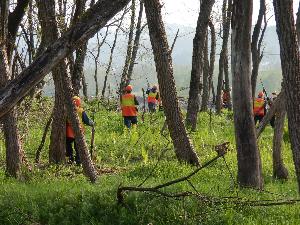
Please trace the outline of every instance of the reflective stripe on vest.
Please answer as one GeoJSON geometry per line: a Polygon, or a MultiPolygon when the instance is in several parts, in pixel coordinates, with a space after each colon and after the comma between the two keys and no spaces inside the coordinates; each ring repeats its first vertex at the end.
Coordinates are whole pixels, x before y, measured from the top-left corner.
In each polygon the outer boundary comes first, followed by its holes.
{"type": "Polygon", "coordinates": [[[148,95],[148,103],[152,103],[156,104],[157,99],[156,101],[156,99],[157,93],[155,92],[156,93],[150,92],[148,95]]]}
{"type": "Polygon", "coordinates": [[[263,116],[265,112],[264,107],[264,103],[265,105],[264,99],[260,98],[256,98],[254,102],[254,105],[253,109],[254,115],[256,115],[263,116]]]}
{"type": "MultiPolygon", "coordinates": [[[[68,120],[66,124],[66,137],[73,138],[75,138],[75,134],[73,129],[71,125],[71,122],[68,120]]],[[[79,119],[80,127],[81,130],[84,131],[82,120],[82,114],[84,110],[80,107],[76,107],[77,114],[79,119]]]]}
{"type": "Polygon", "coordinates": [[[134,95],[132,94],[126,94],[121,97],[121,103],[122,115],[125,116],[136,116],[137,114],[137,112],[134,99],[134,95]]]}

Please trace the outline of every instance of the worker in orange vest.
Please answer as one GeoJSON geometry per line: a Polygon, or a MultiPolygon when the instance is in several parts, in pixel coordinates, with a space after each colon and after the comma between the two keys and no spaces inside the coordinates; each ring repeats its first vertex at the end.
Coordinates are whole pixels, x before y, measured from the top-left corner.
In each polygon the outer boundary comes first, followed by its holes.
{"type": "Polygon", "coordinates": [[[254,116],[255,126],[257,122],[257,121],[261,122],[266,112],[266,103],[264,99],[264,94],[262,91],[258,93],[258,97],[254,100],[253,107],[254,116]]]}
{"type": "MultiPolygon", "coordinates": [[[[81,162],[78,150],[76,146],[75,140],[75,136],[74,131],[72,127],[71,123],[68,119],[66,122],[66,156],[68,157],[69,161],[69,163],[74,163],[73,150],[72,144],[74,143],[75,153],[75,161],[78,166],[79,164],[80,166],[81,162]]],[[[94,122],[91,120],[89,118],[84,110],[81,106],[81,101],[79,97],[77,96],[72,97],[73,103],[76,107],[76,109],[79,119],[80,124],[80,128],[83,132],[84,131],[84,127],[83,124],[85,124],[89,126],[94,126],[94,122]]]]}
{"type": "Polygon", "coordinates": [[[161,107],[161,103],[160,96],[159,94],[157,85],[153,85],[153,86],[150,90],[150,88],[147,89],[146,94],[148,94],[147,103],[148,101],[148,107],[150,112],[155,112],[156,110],[157,105],[158,103],[161,107]]]}
{"type": "Polygon", "coordinates": [[[139,105],[139,103],[137,100],[135,95],[133,94],[132,93],[133,87],[130,85],[129,85],[125,87],[125,95],[124,93],[121,97],[121,105],[122,115],[124,119],[124,124],[127,128],[131,128],[131,126],[136,126],[138,121],[137,120],[137,114],[138,112],[137,105],[139,105]]]}

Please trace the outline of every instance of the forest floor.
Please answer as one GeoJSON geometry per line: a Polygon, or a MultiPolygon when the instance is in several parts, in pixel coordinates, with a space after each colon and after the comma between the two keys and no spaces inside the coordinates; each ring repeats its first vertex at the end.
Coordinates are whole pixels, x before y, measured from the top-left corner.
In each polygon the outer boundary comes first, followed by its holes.
{"type": "MultiPolygon", "coordinates": [[[[290,175],[288,180],[284,181],[277,180],[272,177],[272,144],[273,130],[269,125],[259,139],[259,148],[261,153],[264,182],[264,191],[249,189],[239,189],[236,184],[237,170],[237,164],[232,113],[226,112],[219,116],[203,113],[199,113],[198,129],[190,135],[202,165],[216,156],[214,146],[228,141],[230,150],[227,154],[201,170],[189,179],[161,189],[166,194],[186,193],[186,197],[166,197],[157,192],[125,192],[122,205],[117,202],[117,190],[120,186],[145,187],[152,187],[187,175],[197,168],[177,161],[167,130],[160,134],[164,121],[164,117],[162,111],[152,115],[146,114],[144,123],[139,116],[139,124],[136,131],[128,132],[123,126],[122,118],[118,112],[108,111],[103,107],[97,109],[95,115],[96,127],[94,156],[93,160],[99,173],[99,177],[96,184],[91,184],[83,174],[81,166],[71,165],[49,165],[48,157],[49,134],[42,152],[40,164],[34,164],[35,153],[39,145],[46,122],[51,112],[51,102],[46,99],[38,103],[34,103],[30,113],[22,115],[19,126],[26,154],[32,169],[22,168],[22,175],[19,180],[5,177],[5,150],[2,136],[0,146],[0,224],[146,224],[215,224],[300,224],[300,204],[291,200],[299,198],[287,129],[285,126],[283,150],[283,158],[290,175]],[[275,205],[283,201],[290,204],[275,205]]],[[[90,115],[92,110],[97,108],[95,104],[85,105],[86,112],[90,115]]],[[[86,127],[86,138],[89,146],[91,129],[86,127]]]]}

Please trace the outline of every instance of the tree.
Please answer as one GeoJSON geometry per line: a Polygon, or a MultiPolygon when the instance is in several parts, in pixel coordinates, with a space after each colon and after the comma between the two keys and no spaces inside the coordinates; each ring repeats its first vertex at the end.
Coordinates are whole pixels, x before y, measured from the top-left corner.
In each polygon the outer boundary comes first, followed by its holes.
{"type": "Polygon", "coordinates": [[[134,0],[132,0],[131,11],[131,20],[129,30],[127,48],[127,52],[123,69],[121,77],[120,87],[119,91],[120,95],[121,95],[126,85],[128,78],[128,71],[131,60],[132,53],[133,49],[133,41],[135,22],[135,14],[136,6],[135,8],[136,1],[134,0]]]}
{"type": "Polygon", "coordinates": [[[231,62],[233,85],[233,99],[234,119],[238,167],[238,179],[240,186],[247,187],[262,188],[263,184],[260,154],[258,150],[256,139],[255,128],[253,120],[252,99],[251,91],[250,74],[251,59],[250,50],[250,35],[252,20],[252,0],[234,0],[233,3],[232,29],[231,52],[231,62]]]}
{"type": "Polygon", "coordinates": [[[261,61],[263,57],[263,52],[261,52],[261,47],[263,38],[267,27],[266,14],[266,9],[265,0],[260,0],[260,8],[258,17],[256,25],[254,26],[251,45],[252,61],[253,66],[252,67],[251,83],[252,89],[252,94],[253,100],[255,97],[257,80],[259,67],[261,61]],[[261,29],[263,18],[264,20],[264,26],[261,32],[261,29]]]}
{"type": "MultiPolygon", "coordinates": [[[[71,72],[72,81],[72,85],[74,90],[74,94],[78,96],[81,88],[81,83],[83,90],[83,94],[87,100],[87,85],[85,81],[85,77],[83,71],[85,58],[86,56],[88,40],[80,46],[76,51],[75,55],[76,55],[75,61],[71,72]]],[[[74,15],[72,21],[73,25],[77,23],[80,17],[84,13],[85,9],[86,0],[76,0],[76,7],[74,15]]]]}
{"type": "Polygon", "coordinates": [[[296,33],[293,12],[293,6],[292,1],[275,0],[273,1],[275,16],[276,24],[276,28],[280,45],[280,53],[281,63],[283,78],[283,87],[285,92],[286,100],[286,105],[289,131],[294,162],[298,184],[298,188],[300,193],[300,129],[299,125],[300,123],[300,110],[299,106],[300,102],[300,63],[298,43],[296,33]]]}
{"type": "Polygon", "coordinates": [[[108,64],[106,70],[105,75],[104,82],[102,90],[102,98],[104,98],[107,85],[107,82],[108,76],[111,70],[112,64],[113,56],[117,41],[118,37],[119,31],[121,28],[124,18],[124,17],[126,13],[126,9],[128,8],[125,8],[120,19],[120,21],[118,25],[116,30],[115,31],[114,40],[112,46],[110,48],[110,55],[108,64]]]}
{"type": "MultiPolygon", "coordinates": [[[[12,60],[12,54],[18,28],[25,13],[25,10],[28,5],[28,1],[18,1],[16,6],[13,12],[9,13],[8,9],[9,5],[9,0],[5,0],[0,2],[0,87],[2,88],[6,86],[12,76],[10,69],[12,60]]],[[[5,139],[6,155],[6,174],[10,176],[17,177],[19,176],[21,163],[22,159],[21,155],[23,151],[21,143],[17,126],[17,122],[16,113],[15,109],[11,109],[9,113],[2,118],[4,135],[5,139]]]]}
{"type": "Polygon", "coordinates": [[[192,67],[190,84],[188,104],[186,119],[186,125],[191,126],[192,130],[196,130],[197,116],[199,109],[200,98],[199,97],[201,93],[200,89],[203,70],[203,51],[205,44],[205,34],[208,26],[210,14],[212,9],[212,7],[215,1],[213,0],[202,1],[200,8],[197,24],[195,36],[193,40],[193,46],[192,67]]]}
{"type": "Polygon", "coordinates": [[[230,32],[230,24],[231,14],[232,0],[223,0],[222,15],[223,36],[221,37],[223,38],[222,47],[219,60],[219,71],[217,88],[216,101],[216,111],[219,115],[221,112],[223,100],[222,97],[222,93],[223,89],[228,95],[228,101],[229,109],[231,109],[230,87],[229,83],[228,66],[228,43],[230,32]],[[225,82],[223,82],[223,73],[225,76],[225,82]]]}
{"type": "Polygon", "coordinates": [[[179,107],[172,67],[172,59],[167,40],[164,26],[161,15],[161,5],[159,0],[149,0],[144,2],[151,44],[152,46],[154,57],[159,85],[167,123],[175,150],[176,155],[179,160],[198,165],[200,164],[196,153],[184,127],[183,118],[179,107]]]}
{"type": "MultiPolygon", "coordinates": [[[[55,97],[53,115],[53,119],[50,139],[49,154],[49,162],[57,163],[61,163],[65,161],[65,148],[66,150],[65,142],[66,138],[65,134],[66,126],[66,113],[65,104],[63,96],[64,91],[64,87],[62,83],[62,78],[61,74],[66,75],[65,66],[61,63],[52,69],[52,74],[54,82],[55,88],[55,97]]],[[[44,49],[51,45],[58,37],[59,33],[55,12],[55,0],[42,1],[44,0],[37,0],[38,11],[38,15],[40,23],[42,36],[42,40],[41,42],[44,49]]]]}
{"type": "Polygon", "coordinates": [[[132,78],[133,69],[135,64],[135,59],[136,61],[137,54],[139,47],[140,37],[142,32],[145,27],[146,23],[143,27],[142,25],[143,7],[143,2],[144,1],[140,0],[140,6],[138,20],[136,28],[136,30],[134,42],[132,52],[130,63],[128,70],[127,79],[126,85],[128,85],[130,82],[132,78]]]}
{"type": "Polygon", "coordinates": [[[281,149],[282,149],[283,134],[284,128],[284,124],[286,112],[283,99],[282,97],[278,106],[276,110],[276,116],[274,128],[273,145],[273,174],[274,178],[283,179],[287,179],[288,177],[288,171],[285,166],[283,162],[281,149]]]}
{"type": "Polygon", "coordinates": [[[104,1],[99,1],[92,7],[84,13],[79,22],[74,25],[50,46],[48,47],[46,51],[36,58],[33,63],[24,70],[13,80],[8,83],[4,88],[0,90],[0,118],[8,112],[37,84],[43,79],[45,75],[49,73],[52,69],[54,67],[69,54],[73,52],[80,44],[94,35],[100,29],[104,27],[111,18],[128,4],[129,0],[116,0],[112,2],[109,0],[102,0],[104,1]]]}
{"type": "Polygon", "coordinates": [[[208,56],[208,34],[206,31],[206,39],[204,51],[204,59],[203,64],[204,62],[203,71],[203,91],[201,105],[201,111],[207,111],[207,108],[209,96],[209,68],[210,68],[208,56]]]}

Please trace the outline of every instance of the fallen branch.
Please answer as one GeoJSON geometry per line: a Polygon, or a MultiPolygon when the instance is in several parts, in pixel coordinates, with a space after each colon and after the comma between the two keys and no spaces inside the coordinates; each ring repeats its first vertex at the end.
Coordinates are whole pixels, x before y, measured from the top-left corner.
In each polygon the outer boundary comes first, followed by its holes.
{"type": "Polygon", "coordinates": [[[124,196],[124,192],[128,191],[143,192],[149,192],[156,193],[162,196],[169,197],[181,197],[186,196],[192,194],[190,192],[186,192],[175,194],[171,194],[164,192],[163,192],[158,189],[164,188],[183,181],[186,181],[201,170],[207,167],[215,161],[221,157],[222,157],[228,152],[229,148],[229,142],[225,142],[225,143],[215,146],[215,149],[218,154],[218,155],[207,162],[186,176],[161,184],[154,187],[119,187],[117,191],[117,196],[118,202],[119,204],[123,204],[124,196]]]}

